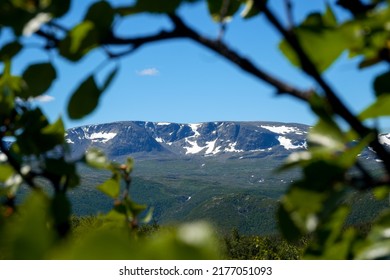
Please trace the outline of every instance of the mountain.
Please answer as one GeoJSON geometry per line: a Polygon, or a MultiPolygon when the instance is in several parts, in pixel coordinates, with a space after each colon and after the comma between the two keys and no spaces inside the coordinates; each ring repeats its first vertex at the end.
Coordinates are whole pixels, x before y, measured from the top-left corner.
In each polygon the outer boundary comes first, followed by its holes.
{"type": "MultiPolygon", "coordinates": [[[[130,195],[138,202],[154,208],[153,219],[160,224],[168,224],[202,219],[211,222],[218,229],[226,233],[234,227],[247,234],[272,234],[277,232],[275,213],[278,206],[278,201],[285,191],[288,185],[301,176],[299,169],[275,174],[276,169],[282,165],[284,159],[293,152],[306,149],[306,142],[309,126],[295,123],[260,122],[212,122],[189,124],[154,122],[128,121],[86,126],[69,129],[66,135],[66,140],[74,157],[80,157],[89,147],[97,147],[103,150],[111,159],[120,161],[129,156],[136,158],[130,195]]],[[[80,165],[79,169],[82,179],[81,186],[70,191],[70,196],[74,213],[81,215],[89,215],[108,211],[112,206],[112,200],[94,188],[109,178],[109,174],[80,165]]],[[[355,206],[350,218],[351,222],[370,221],[381,209],[388,207],[387,203],[378,203],[369,193],[355,198],[352,202],[355,206]],[[372,209],[367,211],[361,209],[372,209]]],[[[359,155],[372,169],[380,169],[374,152],[367,149],[359,155]]],[[[390,146],[390,134],[381,134],[380,141],[384,144],[390,146]]]]}
{"type": "Polygon", "coordinates": [[[211,122],[192,124],[153,122],[129,121],[79,127],[67,130],[66,140],[70,145],[73,156],[80,156],[88,147],[97,147],[103,149],[110,158],[114,158],[129,155],[137,156],[152,155],[183,157],[190,156],[215,156],[231,158],[250,156],[255,157],[264,157],[270,154],[285,156],[293,151],[306,148],[306,138],[309,127],[305,125],[292,123],[260,122],[211,122]]]}

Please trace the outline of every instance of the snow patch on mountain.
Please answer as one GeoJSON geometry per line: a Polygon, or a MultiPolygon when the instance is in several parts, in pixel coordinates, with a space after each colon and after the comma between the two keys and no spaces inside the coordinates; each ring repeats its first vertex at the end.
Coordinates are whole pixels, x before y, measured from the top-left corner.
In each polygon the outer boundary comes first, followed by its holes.
{"type": "Polygon", "coordinates": [[[301,145],[295,145],[291,143],[293,142],[289,139],[283,136],[279,136],[278,139],[278,140],[283,147],[287,150],[294,149],[302,148],[305,146],[301,145]]]}
{"type": "Polygon", "coordinates": [[[187,143],[191,146],[189,147],[187,146],[183,148],[186,149],[186,153],[184,154],[196,154],[202,151],[205,147],[200,147],[197,143],[195,139],[195,141],[191,141],[187,139],[185,139],[186,143],[187,143]]]}
{"type": "Polygon", "coordinates": [[[242,150],[237,150],[236,148],[237,142],[233,143],[230,143],[228,147],[224,149],[226,150],[223,151],[228,152],[235,152],[239,153],[240,152],[245,152],[242,150]]]}
{"type": "Polygon", "coordinates": [[[379,138],[379,142],[382,144],[389,145],[390,147],[390,134],[386,134],[384,135],[380,135],[379,138]]]}
{"type": "Polygon", "coordinates": [[[217,139],[216,139],[213,141],[206,142],[206,145],[207,149],[205,153],[207,155],[213,154],[214,155],[220,152],[220,147],[215,147],[215,146],[217,139]]]}
{"type": "Polygon", "coordinates": [[[296,127],[290,127],[282,125],[283,126],[271,126],[261,125],[261,127],[275,133],[282,134],[292,133],[296,132],[300,132],[300,130],[296,127]]]}
{"type": "Polygon", "coordinates": [[[105,143],[114,138],[117,134],[118,133],[108,132],[96,132],[89,135],[89,138],[85,137],[88,139],[92,140],[92,142],[98,142],[105,143]]]}
{"type": "Polygon", "coordinates": [[[197,137],[200,136],[200,132],[199,134],[198,130],[201,126],[203,124],[189,124],[190,127],[194,133],[195,133],[193,137],[197,137]]]}

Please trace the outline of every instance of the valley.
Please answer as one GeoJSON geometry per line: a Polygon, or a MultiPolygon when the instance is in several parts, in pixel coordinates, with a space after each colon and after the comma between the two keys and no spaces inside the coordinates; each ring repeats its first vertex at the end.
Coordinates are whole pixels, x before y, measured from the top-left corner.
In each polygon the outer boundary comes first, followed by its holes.
{"type": "MultiPolygon", "coordinates": [[[[274,234],[278,231],[275,216],[279,200],[289,184],[300,177],[299,169],[281,172],[276,171],[292,152],[305,150],[308,127],[304,125],[256,122],[245,123],[217,122],[192,125],[142,122],[120,122],[79,128],[68,130],[67,140],[74,158],[91,147],[97,147],[103,150],[112,160],[121,162],[129,156],[135,159],[131,192],[132,197],[138,202],[153,208],[153,222],[160,224],[174,224],[188,221],[201,220],[209,221],[220,231],[225,233],[234,228],[245,234],[274,234]]],[[[94,188],[105,180],[108,175],[80,164],[79,171],[82,177],[81,186],[69,192],[74,213],[81,216],[107,212],[112,206],[112,201],[94,188]]],[[[349,203],[354,205],[350,218],[350,223],[363,223],[369,221],[382,209],[389,206],[387,201],[376,201],[369,192],[365,194],[351,194],[349,203]]],[[[369,162],[370,168],[380,168],[374,154],[368,150],[359,155],[364,162],[369,162]]],[[[388,135],[383,135],[384,141],[389,140],[388,135]]]]}

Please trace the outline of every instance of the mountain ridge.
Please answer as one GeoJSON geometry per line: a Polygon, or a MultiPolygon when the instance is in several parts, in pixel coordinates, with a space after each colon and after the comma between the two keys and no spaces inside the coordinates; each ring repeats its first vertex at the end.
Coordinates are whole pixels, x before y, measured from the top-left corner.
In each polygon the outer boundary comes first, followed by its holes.
{"type": "Polygon", "coordinates": [[[79,155],[90,147],[96,147],[105,150],[110,157],[117,157],[141,153],[174,155],[179,156],[220,156],[231,157],[240,154],[250,153],[259,155],[270,151],[282,153],[306,148],[306,137],[309,126],[303,124],[291,123],[251,121],[252,122],[239,122],[229,121],[193,123],[189,124],[180,123],[134,121],[123,121],[94,125],[90,125],[78,127],[67,130],[66,137],[67,143],[71,145],[73,154],[79,155]]]}

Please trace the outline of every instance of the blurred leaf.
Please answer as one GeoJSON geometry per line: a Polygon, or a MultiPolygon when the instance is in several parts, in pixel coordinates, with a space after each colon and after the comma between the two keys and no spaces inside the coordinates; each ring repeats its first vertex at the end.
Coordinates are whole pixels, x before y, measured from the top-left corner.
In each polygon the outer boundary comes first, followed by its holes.
{"type": "Polygon", "coordinates": [[[343,150],[345,145],[344,140],[344,135],[343,133],[335,122],[331,120],[320,119],[316,125],[310,130],[308,137],[308,141],[309,145],[318,145],[334,151],[343,150]]]}
{"type": "Polygon", "coordinates": [[[23,47],[22,46],[19,42],[15,41],[14,41],[3,46],[0,50],[0,60],[3,61],[9,60],[15,56],[21,51],[23,47]]]}
{"type": "Polygon", "coordinates": [[[51,202],[51,213],[53,217],[54,221],[54,226],[60,236],[65,236],[68,232],[70,230],[70,226],[69,221],[71,213],[71,206],[70,202],[65,193],[61,192],[56,192],[51,202]]]}
{"type": "Polygon", "coordinates": [[[129,175],[132,171],[134,166],[134,161],[133,159],[129,157],[128,159],[127,157],[126,164],[126,171],[129,175]]]}
{"type": "Polygon", "coordinates": [[[26,96],[20,96],[26,99],[30,97],[35,97],[41,95],[47,91],[50,87],[57,76],[55,69],[51,63],[42,63],[38,64],[31,65],[24,71],[23,76],[23,80],[27,83],[27,87],[26,96]]]}
{"type": "Polygon", "coordinates": [[[141,220],[140,222],[146,224],[152,221],[153,217],[154,208],[152,208],[154,207],[150,208],[146,214],[141,220]]]}
{"type": "Polygon", "coordinates": [[[47,8],[46,9],[45,11],[50,13],[54,15],[54,16],[58,18],[63,16],[64,15],[69,11],[71,4],[71,0],[50,0],[51,5],[47,8]]]}
{"type": "Polygon", "coordinates": [[[88,10],[84,20],[86,21],[90,21],[94,23],[96,28],[98,28],[100,34],[108,32],[114,19],[114,11],[111,6],[107,1],[98,1],[90,6],[88,10]]]}
{"type": "Polygon", "coordinates": [[[51,158],[46,158],[45,161],[45,168],[49,173],[57,175],[69,175],[76,172],[76,168],[74,164],[66,162],[64,159],[60,158],[61,159],[51,158]]]}
{"type": "MultiPolygon", "coordinates": [[[[249,19],[259,14],[260,14],[261,11],[255,6],[254,0],[245,0],[247,1],[242,1],[240,2],[245,2],[245,7],[243,11],[241,13],[241,17],[246,18],[244,19],[249,19]]],[[[267,2],[267,0],[262,0],[263,2],[267,2]]]]}
{"type": "Polygon", "coordinates": [[[0,183],[4,183],[8,179],[14,174],[14,169],[8,164],[0,164],[0,183]]]}
{"type": "Polygon", "coordinates": [[[73,94],[69,102],[68,107],[68,114],[71,119],[80,119],[92,112],[98,104],[100,96],[102,92],[100,90],[97,86],[95,80],[93,76],[91,76],[81,83],[73,94]]]}
{"type": "Polygon", "coordinates": [[[376,101],[363,111],[359,116],[360,120],[364,120],[372,118],[376,118],[384,116],[390,116],[390,94],[385,94],[377,97],[376,101]]]}
{"type": "Polygon", "coordinates": [[[326,6],[326,11],[322,18],[324,26],[331,27],[337,27],[338,23],[338,21],[335,14],[332,9],[332,8],[328,3],[326,6]]]}
{"type": "Polygon", "coordinates": [[[136,203],[133,201],[128,197],[126,197],[123,202],[131,217],[134,218],[136,217],[144,211],[148,207],[145,205],[143,205],[136,203]]]}
{"type": "Polygon", "coordinates": [[[118,69],[117,67],[113,69],[107,76],[106,80],[104,82],[102,88],[101,86],[101,91],[103,92],[109,87],[116,76],[118,72],[119,68],[118,69]]]}
{"type": "Polygon", "coordinates": [[[18,92],[22,90],[22,79],[18,77],[13,77],[11,74],[11,62],[12,61],[8,60],[4,62],[4,68],[3,73],[0,77],[0,115],[9,115],[14,107],[15,103],[14,97],[15,99],[15,92],[18,92]]]}
{"type": "Polygon", "coordinates": [[[6,26],[11,27],[15,34],[19,36],[20,35],[21,35],[24,27],[35,15],[34,13],[30,13],[27,11],[21,8],[16,6],[10,1],[0,1],[0,25],[2,26],[6,26]]]}
{"type": "Polygon", "coordinates": [[[388,185],[384,185],[382,186],[378,186],[373,189],[373,193],[376,199],[380,200],[387,199],[389,198],[390,190],[390,186],[388,185]]]}
{"type": "Polygon", "coordinates": [[[85,160],[88,165],[95,168],[101,169],[106,168],[109,162],[104,153],[100,150],[95,148],[88,149],[85,155],[85,160]]]}
{"type": "Polygon", "coordinates": [[[380,215],[374,222],[371,228],[371,230],[368,234],[367,238],[358,249],[356,256],[357,259],[390,259],[390,211],[385,209],[380,215]]]}
{"type": "Polygon", "coordinates": [[[375,134],[372,134],[367,136],[363,139],[357,142],[352,142],[349,146],[340,156],[338,160],[338,161],[342,167],[346,168],[351,168],[356,162],[361,151],[368,147],[371,141],[375,138],[375,134]]]}
{"type": "MultiPolygon", "coordinates": [[[[302,24],[294,29],[294,31],[304,51],[321,73],[331,66],[334,61],[338,58],[348,45],[348,43],[341,29],[335,26],[336,22],[334,15],[329,7],[324,15],[317,13],[308,15],[308,16],[302,24]],[[327,41],[327,45],[323,43],[327,41]]],[[[296,53],[285,40],[280,43],[279,47],[282,52],[290,61],[293,65],[302,67],[300,60],[296,53]]]]}
{"type": "Polygon", "coordinates": [[[290,215],[291,213],[285,209],[282,203],[279,208],[277,214],[277,218],[279,227],[282,234],[286,240],[292,242],[296,241],[301,237],[302,233],[298,226],[295,223],[292,219],[290,215]]]}
{"type": "Polygon", "coordinates": [[[384,240],[377,242],[373,243],[365,248],[356,255],[356,259],[370,260],[375,259],[387,259],[387,261],[390,257],[390,240],[384,240]]]}
{"type": "Polygon", "coordinates": [[[375,78],[373,86],[375,91],[376,96],[379,96],[383,94],[387,94],[390,95],[390,71],[389,71],[380,75],[375,78]]]}
{"type": "Polygon", "coordinates": [[[214,231],[208,224],[199,222],[181,225],[177,229],[166,231],[161,231],[146,239],[142,238],[130,238],[128,232],[123,228],[103,228],[88,231],[82,236],[77,244],[73,243],[63,247],[62,251],[58,251],[53,257],[55,259],[85,259],[130,260],[135,259],[142,260],[146,259],[161,260],[165,259],[170,260],[187,260],[210,259],[217,259],[221,258],[219,242],[215,236],[214,231]]]}
{"type": "Polygon", "coordinates": [[[230,19],[239,9],[241,5],[242,4],[240,0],[207,0],[207,1],[209,12],[213,19],[218,22],[223,22],[230,19]]]}
{"type": "Polygon", "coordinates": [[[67,35],[65,39],[60,42],[59,47],[60,54],[64,57],[72,61],[78,61],[91,50],[96,47],[99,43],[99,34],[94,23],[91,21],[83,21],[72,29],[67,35]]]}
{"type": "MultiPolygon", "coordinates": [[[[22,133],[16,136],[16,141],[18,152],[29,155],[32,154],[38,154],[42,152],[39,146],[41,130],[48,125],[48,121],[39,108],[26,112],[21,116],[19,125],[24,128],[22,133]]],[[[15,145],[12,146],[15,147],[15,145]]]]}
{"type": "Polygon", "coordinates": [[[42,137],[40,143],[39,143],[44,149],[49,150],[53,148],[58,145],[63,144],[65,141],[64,134],[65,136],[65,130],[63,122],[61,118],[59,118],[55,123],[47,125],[47,126],[42,129],[42,137]]]}
{"type": "Polygon", "coordinates": [[[103,93],[113,80],[118,71],[118,68],[114,68],[108,76],[104,82],[102,88],[98,87],[93,76],[89,76],[86,80],[82,82],[73,94],[69,102],[68,107],[68,113],[71,119],[80,119],[92,112],[98,105],[101,94],[103,93]]]}
{"type": "Polygon", "coordinates": [[[18,215],[13,215],[11,220],[8,221],[1,235],[0,244],[2,257],[6,259],[19,259],[23,260],[36,259],[45,259],[47,255],[54,243],[54,233],[48,226],[50,221],[48,207],[49,202],[47,197],[42,192],[34,191],[29,196],[24,203],[19,206],[18,215]]]}
{"type": "Polygon", "coordinates": [[[119,196],[120,192],[120,178],[118,175],[114,175],[114,176],[106,181],[102,184],[97,187],[97,189],[101,191],[107,195],[113,198],[117,198],[119,196]]]}

